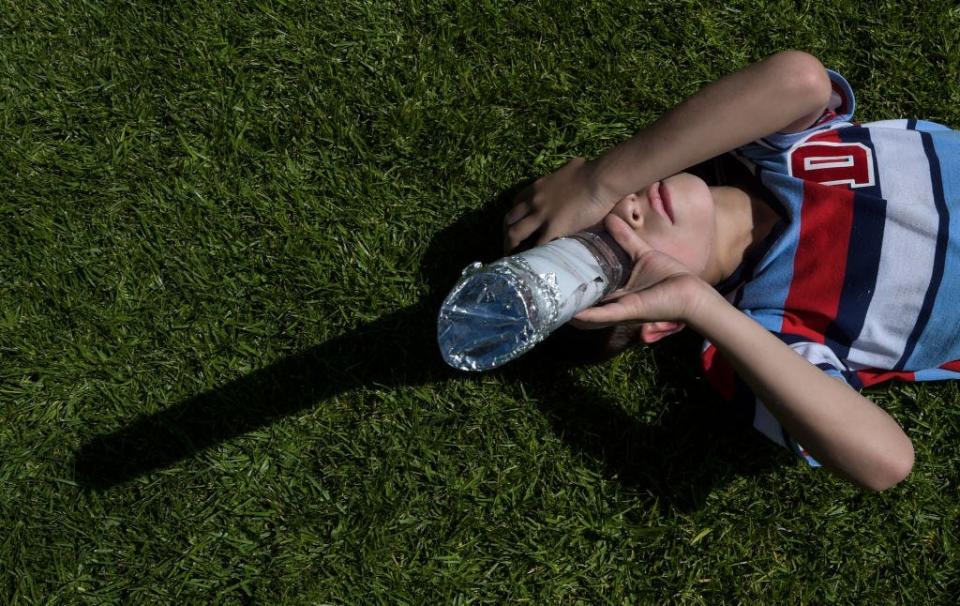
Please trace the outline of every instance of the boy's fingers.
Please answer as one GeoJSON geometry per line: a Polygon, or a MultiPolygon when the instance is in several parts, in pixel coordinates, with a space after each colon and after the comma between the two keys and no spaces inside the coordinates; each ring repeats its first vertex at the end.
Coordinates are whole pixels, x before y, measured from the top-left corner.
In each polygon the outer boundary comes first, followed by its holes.
{"type": "Polygon", "coordinates": [[[543,245],[549,243],[554,240],[564,236],[564,232],[558,230],[553,223],[549,228],[543,231],[539,237],[536,243],[537,246],[543,245]]]}
{"type": "Polygon", "coordinates": [[[529,215],[527,217],[512,225],[507,231],[505,240],[506,248],[508,251],[513,249],[529,237],[539,228],[541,223],[538,217],[529,215]]]}
{"type": "Polygon", "coordinates": [[[632,228],[621,218],[611,212],[606,218],[604,222],[605,227],[608,231],[630,256],[632,261],[635,262],[646,252],[653,248],[636,234],[632,228]]]}
{"type": "Polygon", "coordinates": [[[593,329],[603,328],[623,321],[631,319],[629,307],[619,302],[613,302],[585,309],[574,316],[574,319],[578,321],[584,328],[593,329]]]}
{"type": "Polygon", "coordinates": [[[578,320],[577,315],[568,321],[568,324],[578,329],[591,330],[595,329],[604,328],[602,326],[598,326],[588,322],[578,320]]]}
{"type": "Polygon", "coordinates": [[[504,225],[508,227],[512,225],[526,216],[530,213],[532,209],[528,201],[520,201],[505,215],[504,221],[504,225]]]}

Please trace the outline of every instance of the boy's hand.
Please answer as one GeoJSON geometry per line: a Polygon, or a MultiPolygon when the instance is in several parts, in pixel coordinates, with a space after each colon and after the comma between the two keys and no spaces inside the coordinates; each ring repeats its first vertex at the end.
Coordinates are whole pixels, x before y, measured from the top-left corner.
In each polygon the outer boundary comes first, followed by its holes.
{"type": "Polygon", "coordinates": [[[543,244],[553,239],[571,234],[596,224],[611,210],[617,201],[600,193],[591,176],[589,166],[583,157],[575,157],[558,170],[542,177],[518,194],[513,207],[504,217],[504,252],[509,253],[522,242],[539,231],[536,245],[543,244]]]}
{"type": "Polygon", "coordinates": [[[678,260],[653,248],[635,233],[628,224],[616,215],[611,214],[604,221],[605,227],[630,256],[634,264],[629,280],[625,286],[607,296],[601,304],[582,311],[574,317],[574,325],[580,328],[596,329],[627,321],[653,322],[658,321],[672,321],[689,322],[697,313],[708,297],[717,295],[716,291],[678,260]]]}

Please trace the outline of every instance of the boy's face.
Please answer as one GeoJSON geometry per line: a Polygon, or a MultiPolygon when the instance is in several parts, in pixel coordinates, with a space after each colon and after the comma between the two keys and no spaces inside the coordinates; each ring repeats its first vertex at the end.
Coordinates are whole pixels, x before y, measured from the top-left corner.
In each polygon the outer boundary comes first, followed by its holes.
{"type": "Polygon", "coordinates": [[[680,173],[651,185],[646,190],[625,196],[617,203],[612,211],[634,228],[635,232],[653,248],[672,256],[702,277],[714,254],[717,233],[716,209],[711,191],[704,181],[690,173],[680,173]]]}

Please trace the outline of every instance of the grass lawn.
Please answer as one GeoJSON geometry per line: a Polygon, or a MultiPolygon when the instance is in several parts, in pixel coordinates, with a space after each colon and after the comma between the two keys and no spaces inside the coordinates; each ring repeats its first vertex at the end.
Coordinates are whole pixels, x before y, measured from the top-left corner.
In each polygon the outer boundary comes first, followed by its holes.
{"type": "Polygon", "coordinates": [[[911,478],[888,492],[869,495],[793,459],[757,433],[734,425],[698,371],[697,335],[687,335],[592,366],[563,368],[533,354],[497,372],[471,376],[445,368],[434,343],[438,303],[467,261],[497,258],[500,221],[517,186],[558,167],[573,155],[596,157],[714,78],[781,49],[803,48],[848,77],[858,94],[858,119],[922,117],[960,127],[960,11],[953,2],[672,2],[325,1],[200,2],[0,0],[0,604],[955,604],[960,591],[960,395],[956,384],[897,384],[869,393],[902,424],[917,448],[911,478]]]}

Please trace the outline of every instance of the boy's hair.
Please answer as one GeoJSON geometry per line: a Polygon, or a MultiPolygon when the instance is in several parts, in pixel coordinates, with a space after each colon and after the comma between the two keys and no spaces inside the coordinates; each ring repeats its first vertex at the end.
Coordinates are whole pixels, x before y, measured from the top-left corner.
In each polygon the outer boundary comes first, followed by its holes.
{"type": "Polygon", "coordinates": [[[566,365],[576,365],[600,363],[615,356],[631,346],[639,343],[638,336],[641,322],[619,324],[602,329],[590,330],[581,330],[569,325],[564,325],[550,335],[538,349],[554,361],[566,365]]]}

